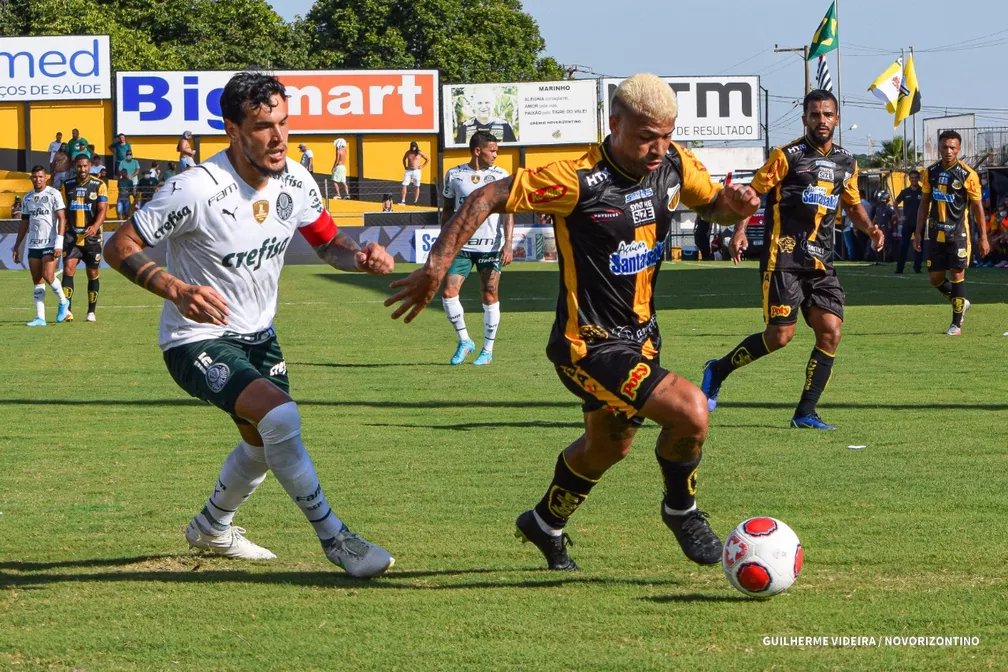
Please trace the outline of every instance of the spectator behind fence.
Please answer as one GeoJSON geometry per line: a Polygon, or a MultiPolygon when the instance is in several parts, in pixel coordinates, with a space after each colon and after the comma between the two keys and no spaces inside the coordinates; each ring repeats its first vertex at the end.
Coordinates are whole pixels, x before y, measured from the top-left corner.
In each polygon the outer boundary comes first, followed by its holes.
{"type": "Polygon", "coordinates": [[[314,155],[311,149],[304,143],[300,143],[298,147],[301,153],[299,161],[302,166],[306,168],[310,173],[314,173],[314,155]]]}
{"type": "Polygon", "coordinates": [[[407,188],[412,184],[414,187],[414,197],[413,206],[418,203],[420,191],[420,185],[422,178],[422,170],[430,160],[425,153],[419,149],[417,142],[412,141],[408,149],[404,154],[402,160],[403,167],[405,170],[401,192],[400,204],[405,206],[406,202],[407,188]]]}
{"type": "Polygon", "coordinates": [[[118,169],[121,162],[126,159],[127,154],[132,153],[132,149],[131,145],[127,140],[125,134],[120,132],[114,142],[109,145],[109,149],[113,152],[113,168],[118,169]]]}
{"type": "Polygon", "coordinates": [[[64,181],[70,176],[71,170],[71,164],[66,144],[64,142],[56,152],[52,160],[52,185],[54,189],[59,189],[64,181]]]}
{"type": "Polygon", "coordinates": [[[179,153],[179,172],[182,172],[196,165],[196,154],[194,144],[193,135],[190,130],[184,131],[177,144],[177,150],[179,153]]]}
{"type": "Polygon", "coordinates": [[[347,180],[347,170],[346,166],[347,156],[347,144],[345,139],[338,138],[334,141],[335,153],[334,163],[332,169],[332,178],[336,193],[334,197],[338,199],[342,198],[349,199],[350,195],[347,180]]]}
{"type": "Polygon", "coordinates": [[[67,151],[71,164],[73,164],[77,156],[84,154],[90,159],[91,155],[88,150],[89,143],[86,138],[81,137],[79,129],[75,128],[72,131],[72,138],[67,144],[67,151]]]}
{"type": "MultiPolygon", "coordinates": [[[[901,190],[895,199],[895,205],[902,205],[901,234],[898,252],[896,274],[904,273],[904,268],[915,231],[917,218],[922,192],[920,184],[920,174],[918,170],[911,170],[908,174],[910,185],[901,190]]],[[[922,273],[923,252],[915,252],[913,266],[915,273],[922,273]]]]}
{"type": "Polygon", "coordinates": [[[176,162],[168,162],[165,169],[160,172],[159,178],[160,184],[163,184],[176,175],[176,162]]]}
{"type": "Polygon", "coordinates": [[[393,212],[393,204],[391,195],[387,193],[383,195],[382,204],[382,212],[393,212]]]}
{"type": "Polygon", "coordinates": [[[62,132],[57,132],[55,136],[55,140],[51,142],[48,148],[49,156],[49,166],[50,174],[55,175],[53,164],[55,160],[55,155],[61,148],[63,144],[62,139],[63,135],[62,132]]]}
{"type": "Polygon", "coordinates": [[[120,169],[117,181],[118,194],[116,204],[116,210],[120,219],[125,219],[129,217],[131,213],[131,200],[130,196],[133,190],[133,184],[125,169],[120,169]]]}

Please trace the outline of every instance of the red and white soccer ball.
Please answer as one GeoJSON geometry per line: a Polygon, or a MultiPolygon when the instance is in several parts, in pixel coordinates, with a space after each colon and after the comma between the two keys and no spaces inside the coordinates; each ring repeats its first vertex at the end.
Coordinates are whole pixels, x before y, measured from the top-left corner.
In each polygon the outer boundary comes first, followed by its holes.
{"type": "Polygon", "coordinates": [[[803,568],[803,550],[799,539],[792,529],[780,520],[768,517],[754,517],[741,522],[725,540],[722,558],[723,570],[730,584],[746,595],[754,597],[769,597],[785,591],[792,585],[803,568]]]}

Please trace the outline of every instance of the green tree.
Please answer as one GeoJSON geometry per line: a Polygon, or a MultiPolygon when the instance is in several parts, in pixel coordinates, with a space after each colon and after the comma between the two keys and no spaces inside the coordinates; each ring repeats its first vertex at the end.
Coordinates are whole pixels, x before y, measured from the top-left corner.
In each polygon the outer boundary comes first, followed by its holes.
{"type": "Polygon", "coordinates": [[[557,80],[564,77],[563,68],[553,58],[541,56],[545,43],[533,18],[523,11],[519,0],[485,0],[479,3],[460,0],[417,0],[409,4],[396,0],[317,0],[307,16],[298,24],[299,32],[308,36],[315,53],[314,66],[325,68],[401,68],[440,69],[446,82],[483,82],[557,80]]]}
{"type": "MultiPolygon", "coordinates": [[[[882,168],[890,170],[897,169],[904,167],[904,141],[902,137],[896,136],[891,141],[882,141],[880,150],[868,157],[868,166],[882,168]]],[[[916,166],[916,150],[912,143],[907,143],[906,150],[907,164],[916,166]]]]}
{"type": "Polygon", "coordinates": [[[265,0],[229,0],[225,3],[208,0],[11,0],[0,2],[0,33],[7,36],[26,35],[109,34],[113,70],[200,69],[238,69],[248,67],[280,69],[302,68],[307,58],[307,45],[295,35],[295,26],[285,23],[265,0]]]}

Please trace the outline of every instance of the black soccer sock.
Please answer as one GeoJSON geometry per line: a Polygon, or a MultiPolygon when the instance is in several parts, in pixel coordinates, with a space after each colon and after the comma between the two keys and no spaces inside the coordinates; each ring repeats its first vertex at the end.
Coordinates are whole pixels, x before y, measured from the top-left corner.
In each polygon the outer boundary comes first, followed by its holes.
{"type": "Polygon", "coordinates": [[[688,462],[672,461],[664,458],[656,454],[656,458],[661,469],[665,488],[664,505],[673,510],[684,511],[691,509],[695,504],[695,499],[697,476],[696,474],[702,455],[688,462]]]}
{"type": "Polygon", "coordinates": [[[64,273],[62,284],[65,296],[70,303],[67,309],[72,310],[72,303],[74,291],[74,276],[69,276],[64,273]]]}
{"type": "Polygon", "coordinates": [[[598,481],[587,478],[576,473],[568,466],[563,451],[558,457],[553,479],[543,499],[536,505],[534,510],[545,523],[555,529],[563,529],[568,519],[586,499],[591,489],[598,481]]]}
{"type": "Polygon", "coordinates": [[[959,327],[962,326],[966,296],[966,285],[964,277],[962,280],[952,281],[951,288],[950,298],[952,306],[952,324],[959,327]]]}
{"type": "Polygon", "coordinates": [[[88,313],[94,313],[98,299],[100,284],[100,279],[97,278],[93,279],[88,278],[88,313]]]}
{"type": "Polygon", "coordinates": [[[817,404],[830,379],[835,354],[829,354],[816,347],[812,352],[806,368],[806,379],[802,394],[795,412],[795,417],[803,417],[815,413],[817,404]]]}
{"type": "Polygon", "coordinates": [[[747,337],[727,354],[712,365],[713,372],[719,379],[723,380],[735,370],[751,363],[769,353],[763,337],[763,332],[758,332],[747,337]]]}
{"type": "Polygon", "coordinates": [[[951,301],[953,296],[951,295],[952,289],[952,285],[947,278],[939,285],[935,286],[938,291],[944,296],[951,301]]]}

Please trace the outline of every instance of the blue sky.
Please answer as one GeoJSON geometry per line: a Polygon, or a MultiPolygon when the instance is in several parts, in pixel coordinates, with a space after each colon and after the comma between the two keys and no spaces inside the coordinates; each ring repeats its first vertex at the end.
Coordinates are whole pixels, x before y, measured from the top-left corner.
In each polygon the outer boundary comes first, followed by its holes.
{"type": "MultiPolygon", "coordinates": [[[[601,75],[621,76],[644,70],[663,75],[758,75],[769,94],[770,142],[776,145],[801,135],[800,106],[794,107],[803,94],[804,72],[801,58],[795,53],[774,53],[775,44],[787,49],[807,44],[830,4],[829,0],[776,0],[768,4],[737,1],[688,3],[671,0],[641,0],[620,4],[599,0],[526,0],[521,4],[537,21],[547,45],[546,53],[566,65],[576,64],[601,75]]],[[[919,139],[921,119],[975,111],[978,126],[1008,126],[1008,87],[1004,87],[1003,60],[1008,44],[1008,2],[961,0],[951,12],[947,3],[928,0],[908,3],[873,0],[838,0],[843,145],[854,152],[865,152],[893,136],[892,118],[866,88],[899,54],[899,49],[912,46],[924,108],[917,116],[919,139]]],[[[310,9],[313,0],[277,0],[271,3],[287,20],[310,9]]],[[[835,51],[828,58],[835,85],[838,77],[835,51]]]]}

